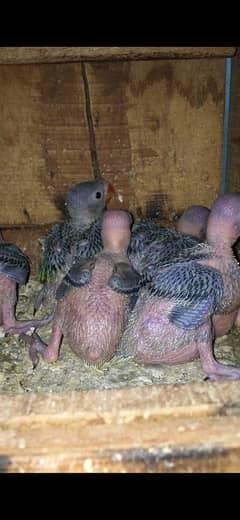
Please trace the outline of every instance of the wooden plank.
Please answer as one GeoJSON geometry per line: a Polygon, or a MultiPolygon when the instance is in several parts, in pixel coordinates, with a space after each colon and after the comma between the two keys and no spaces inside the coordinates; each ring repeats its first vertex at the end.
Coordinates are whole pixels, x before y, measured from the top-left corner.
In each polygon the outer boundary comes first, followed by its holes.
{"type": "MultiPolygon", "coordinates": [[[[187,205],[195,203],[210,205],[219,191],[221,168],[221,154],[223,122],[224,60],[148,61],[120,63],[89,64],[85,67],[90,96],[90,108],[95,136],[100,173],[105,177],[114,182],[124,198],[124,207],[129,209],[135,214],[157,214],[161,203],[164,216],[171,219],[173,214],[181,212],[187,205]]],[[[62,215],[58,208],[59,202],[69,187],[76,182],[93,176],[92,160],[90,154],[89,131],[86,120],[85,95],[81,67],[77,64],[57,65],[1,66],[0,73],[1,152],[0,157],[1,192],[0,225],[33,224],[48,224],[60,219],[62,215]]],[[[113,200],[112,207],[118,205],[113,200]]]]}
{"type": "Polygon", "coordinates": [[[164,472],[240,472],[240,444],[239,387],[238,382],[223,382],[213,383],[196,383],[189,385],[177,385],[129,388],[107,391],[93,391],[77,393],[60,394],[2,395],[0,414],[0,470],[7,472],[164,472]]]}
{"type": "Polygon", "coordinates": [[[75,472],[90,473],[101,472],[105,473],[118,472],[235,472],[240,472],[240,444],[239,440],[240,422],[240,417],[232,417],[230,422],[226,417],[212,417],[195,419],[165,419],[159,422],[149,420],[146,424],[102,425],[94,425],[83,427],[72,423],[68,427],[61,425],[40,426],[33,427],[26,426],[8,429],[0,428],[0,465],[1,471],[10,472],[75,472]]]}
{"type": "Polygon", "coordinates": [[[175,60],[95,64],[86,64],[86,70],[91,100],[91,106],[100,171],[107,177],[112,179],[123,195],[125,207],[130,209],[134,214],[157,214],[161,205],[163,214],[167,218],[181,211],[190,204],[202,204],[210,207],[220,188],[223,123],[225,70],[225,60],[175,60]]]}
{"type": "Polygon", "coordinates": [[[240,53],[239,53],[232,61],[232,68],[231,91],[230,106],[229,129],[228,154],[227,183],[227,191],[240,191],[240,119],[239,115],[240,111],[240,53]]]}
{"type": "Polygon", "coordinates": [[[236,47],[227,47],[0,47],[0,64],[32,63],[63,62],[78,61],[82,60],[87,61],[96,60],[125,60],[171,58],[195,58],[224,57],[233,56],[236,51],[236,47]]]}
{"type": "Polygon", "coordinates": [[[153,420],[161,420],[165,417],[183,418],[222,415],[239,412],[240,392],[239,382],[234,381],[213,382],[169,385],[155,385],[148,387],[124,388],[108,390],[92,390],[79,392],[43,393],[19,394],[12,396],[8,394],[2,394],[0,402],[0,425],[8,427],[25,425],[58,424],[67,424],[75,422],[82,426],[94,424],[126,424],[134,422],[153,420]]]}
{"type": "Polygon", "coordinates": [[[57,206],[63,195],[73,183],[92,177],[92,169],[90,153],[88,128],[85,113],[85,97],[82,79],[81,68],[79,64],[67,64],[49,65],[14,66],[10,67],[4,65],[0,66],[0,109],[1,121],[0,144],[0,170],[1,192],[0,223],[9,225],[22,224],[44,224],[59,220],[63,216],[57,206]]]}

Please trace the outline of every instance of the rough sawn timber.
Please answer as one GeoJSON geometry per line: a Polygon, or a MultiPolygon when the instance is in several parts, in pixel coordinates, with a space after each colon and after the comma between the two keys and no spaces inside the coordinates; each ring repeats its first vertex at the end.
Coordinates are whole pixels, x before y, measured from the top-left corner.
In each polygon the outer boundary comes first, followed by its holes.
{"type": "Polygon", "coordinates": [[[114,390],[47,394],[40,393],[10,396],[2,394],[0,405],[0,466],[2,472],[164,472],[238,472],[240,468],[240,387],[238,382],[223,381],[161,386],[126,388],[114,390]]]}

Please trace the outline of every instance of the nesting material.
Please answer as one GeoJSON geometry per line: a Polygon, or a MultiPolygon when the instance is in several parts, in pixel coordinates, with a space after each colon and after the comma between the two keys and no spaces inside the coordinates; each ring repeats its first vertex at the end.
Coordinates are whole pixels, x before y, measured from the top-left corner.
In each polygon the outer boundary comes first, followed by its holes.
{"type": "MultiPolygon", "coordinates": [[[[118,388],[126,386],[140,386],[158,384],[188,383],[195,381],[204,381],[205,375],[201,368],[200,361],[174,366],[145,366],[137,364],[131,359],[114,358],[99,369],[88,366],[74,354],[65,339],[62,344],[58,361],[54,363],[46,363],[41,359],[37,367],[34,371],[28,353],[28,347],[15,336],[4,336],[3,328],[0,328],[0,393],[49,392],[96,389],[103,389],[118,388]]],[[[215,352],[217,358],[223,363],[240,366],[240,329],[234,329],[232,332],[216,341],[215,352]]],[[[34,300],[40,288],[40,284],[35,281],[30,281],[27,286],[21,288],[19,294],[19,301],[17,307],[17,319],[28,319],[32,317],[34,300]]],[[[51,329],[51,324],[38,330],[43,340],[48,341],[51,329]]],[[[43,312],[38,315],[43,316],[43,312]]]]}

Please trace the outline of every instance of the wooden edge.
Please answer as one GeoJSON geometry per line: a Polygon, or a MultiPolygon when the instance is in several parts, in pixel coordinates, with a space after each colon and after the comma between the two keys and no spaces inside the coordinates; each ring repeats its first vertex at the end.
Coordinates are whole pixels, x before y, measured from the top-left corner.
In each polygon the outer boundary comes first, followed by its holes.
{"type": "Polygon", "coordinates": [[[229,121],[228,140],[227,166],[226,187],[228,191],[239,191],[240,187],[240,176],[239,178],[240,160],[239,148],[240,142],[240,121],[238,116],[240,109],[240,50],[239,48],[237,54],[232,63],[231,80],[230,105],[229,121]]]}
{"type": "Polygon", "coordinates": [[[237,47],[0,47],[0,64],[17,64],[67,62],[72,61],[125,60],[157,59],[162,58],[200,58],[221,57],[221,58],[234,56],[237,51],[237,47]]]}
{"type": "Polygon", "coordinates": [[[208,382],[185,384],[164,385],[145,387],[129,387],[107,390],[93,390],[78,392],[44,393],[19,394],[15,395],[2,394],[0,404],[0,425],[12,425],[36,423],[68,423],[74,421],[81,425],[94,424],[117,424],[130,423],[136,421],[170,417],[199,417],[238,413],[240,409],[240,384],[235,381],[223,381],[219,382],[208,382]]]}
{"type": "Polygon", "coordinates": [[[240,471],[240,382],[231,381],[211,382],[144,387],[126,388],[109,390],[60,393],[37,393],[11,396],[2,394],[0,405],[0,472],[82,472],[86,473],[127,472],[234,472],[240,471]]]}
{"type": "Polygon", "coordinates": [[[85,426],[75,423],[65,424],[19,425],[15,427],[0,427],[0,472],[83,472],[87,473],[106,472],[206,472],[210,471],[225,472],[239,472],[240,468],[240,417],[215,416],[215,417],[181,418],[167,418],[157,421],[153,419],[127,424],[90,424],[85,426]]]}
{"type": "Polygon", "coordinates": [[[195,446],[188,449],[177,448],[169,448],[167,453],[158,448],[143,449],[139,448],[131,450],[97,453],[92,452],[85,454],[81,451],[68,449],[60,453],[46,454],[33,453],[29,452],[27,454],[22,450],[12,456],[0,455],[0,473],[118,473],[238,473],[240,469],[239,463],[238,463],[240,452],[239,448],[233,449],[226,447],[226,449],[220,448],[213,448],[199,450],[195,446]]]}

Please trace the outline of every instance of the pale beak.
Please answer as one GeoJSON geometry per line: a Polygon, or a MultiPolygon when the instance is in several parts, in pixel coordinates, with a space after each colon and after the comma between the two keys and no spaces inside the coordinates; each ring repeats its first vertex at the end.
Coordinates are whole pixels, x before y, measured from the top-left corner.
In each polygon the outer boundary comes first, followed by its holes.
{"type": "Polygon", "coordinates": [[[123,197],[122,197],[111,183],[107,181],[105,181],[106,189],[105,194],[106,192],[105,199],[107,205],[113,197],[116,197],[122,204],[123,200],[123,197]]]}

